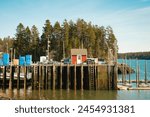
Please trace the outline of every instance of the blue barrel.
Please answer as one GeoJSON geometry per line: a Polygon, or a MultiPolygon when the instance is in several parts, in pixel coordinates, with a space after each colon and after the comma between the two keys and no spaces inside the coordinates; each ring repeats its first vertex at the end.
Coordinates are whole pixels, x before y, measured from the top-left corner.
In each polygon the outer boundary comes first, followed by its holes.
{"type": "Polygon", "coordinates": [[[3,63],[4,66],[8,66],[9,64],[9,54],[7,53],[3,53],[3,59],[2,57],[3,63]]]}
{"type": "Polygon", "coordinates": [[[0,66],[3,66],[3,61],[4,60],[0,59],[0,66]]]}
{"type": "Polygon", "coordinates": [[[19,64],[20,66],[24,66],[25,64],[25,56],[20,56],[19,59],[19,64]]]}
{"type": "Polygon", "coordinates": [[[25,58],[26,62],[26,65],[31,65],[32,63],[32,55],[28,55],[24,56],[27,58],[25,58]]]}

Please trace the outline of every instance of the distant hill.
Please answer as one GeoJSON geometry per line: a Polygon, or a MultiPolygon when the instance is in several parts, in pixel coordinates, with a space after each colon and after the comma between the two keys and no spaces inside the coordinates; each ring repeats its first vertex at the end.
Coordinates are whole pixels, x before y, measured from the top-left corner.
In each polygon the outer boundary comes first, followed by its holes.
{"type": "Polygon", "coordinates": [[[125,58],[129,59],[143,59],[150,60],[150,52],[133,52],[129,53],[118,53],[118,57],[119,59],[127,57],[125,58]]]}

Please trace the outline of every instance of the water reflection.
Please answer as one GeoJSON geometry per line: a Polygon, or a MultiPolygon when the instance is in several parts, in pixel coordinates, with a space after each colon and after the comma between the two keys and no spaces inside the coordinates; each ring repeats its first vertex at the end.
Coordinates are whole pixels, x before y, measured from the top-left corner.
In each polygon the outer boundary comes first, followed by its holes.
{"type": "Polygon", "coordinates": [[[11,90],[9,89],[4,90],[0,90],[0,92],[2,92],[6,94],[6,95],[12,99],[21,100],[149,100],[150,98],[150,91],[146,90],[133,90],[127,91],[129,90],[124,91],[122,90],[116,91],[100,90],[94,91],[96,90],[62,90],[64,89],[57,90],[53,90],[49,89],[47,90],[40,89],[36,90],[32,90],[32,89],[30,86],[27,90],[21,89],[19,90],[15,89],[11,90]]]}
{"type": "Polygon", "coordinates": [[[50,89],[46,90],[40,89],[36,90],[32,90],[30,86],[27,90],[21,89],[20,90],[14,89],[12,90],[8,89],[4,90],[0,90],[1,91],[5,93],[7,95],[12,99],[23,100],[94,100],[105,99],[103,100],[112,99],[117,99],[117,91],[98,91],[92,90],[94,91],[84,90],[62,90],[64,89],[56,90],[52,90],[50,89]]]}

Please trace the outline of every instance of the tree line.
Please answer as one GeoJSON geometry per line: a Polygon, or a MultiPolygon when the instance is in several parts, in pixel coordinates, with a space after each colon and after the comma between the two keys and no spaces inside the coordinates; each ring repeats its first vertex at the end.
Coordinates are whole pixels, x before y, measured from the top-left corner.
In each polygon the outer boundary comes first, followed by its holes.
{"type": "Polygon", "coordinates": [[[130,59],[141,59],[150,60],[150,52],[133,52],[131,53],[119,53],[118,56],[119,59],[125,58],[130,59]]]}
{"type": "Polygon", "coordinates": [[[50,20],[46,20],[44,25],[43,28],[42,34],[40,36],[39,33],[38,29],[34,24],[31,28],[31,29],[27,26],[26,28],[21,22],[17,27],[15,37],[12,38],[0,39],[0,45],[1,51],[5,52],[9,49],[7,48],[11,48],[15,49],[15,54],[17,59],[20,55],[22,55],[31,54],[34,62],[39,61],[41,55],[42,56],[48,55],[47,54],[49,49],[49,57],[55,60],[59,61],[63,58],[71,57],[70,56],[70,49],[73,48],[86,48],[88,52],[88,57],[99,57],[97,58],[108,60],[108,54],[110,49],[113,55],[114,53],[114,48],[115,50],[114,44],[116,40],[116,38],[113,32],[113,29],[109,26],[105,28],[104,26],[93,25],[91,22],[87,22],[82,19],[78,19],[76,22],[64,20],[62,24],[61,25],[58,21],[54,23],[54,25],[51,24],[50,20]]]}

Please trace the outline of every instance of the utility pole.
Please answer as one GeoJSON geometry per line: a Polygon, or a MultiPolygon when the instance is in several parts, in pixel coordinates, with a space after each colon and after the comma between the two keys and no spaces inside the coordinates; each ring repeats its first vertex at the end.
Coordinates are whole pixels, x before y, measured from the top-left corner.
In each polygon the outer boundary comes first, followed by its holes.
{"type": "Polygon", "coordinates": [[[63,42],[63,59],[65,59],[65,48],[64,39],[63,42]]]}
{"type": "Polygon", "coordinates": [[[12,56],[12,52],[13,48],[10,48],[11,58],[11,67],[12,65],[12,61],[13,57],[12,56]]]}
{"type": "Polygon", "coordinates": [[[115,65],[114,70],[115,73],[114,78],[115,84],[114,85],[114,89],[117,89],[117,85],[118,75],[118,67],[117,58],[118,60],[117,52],[118,54],[117,47],[117,41],[115,39],[114,46],[115,51],[114,52],[115,56],[114,67],[115,65]]]}
{"type": "Polygon", "coordinates": [[[8,43],[6,43],[6,53],[8,53],[8,43]]]}

